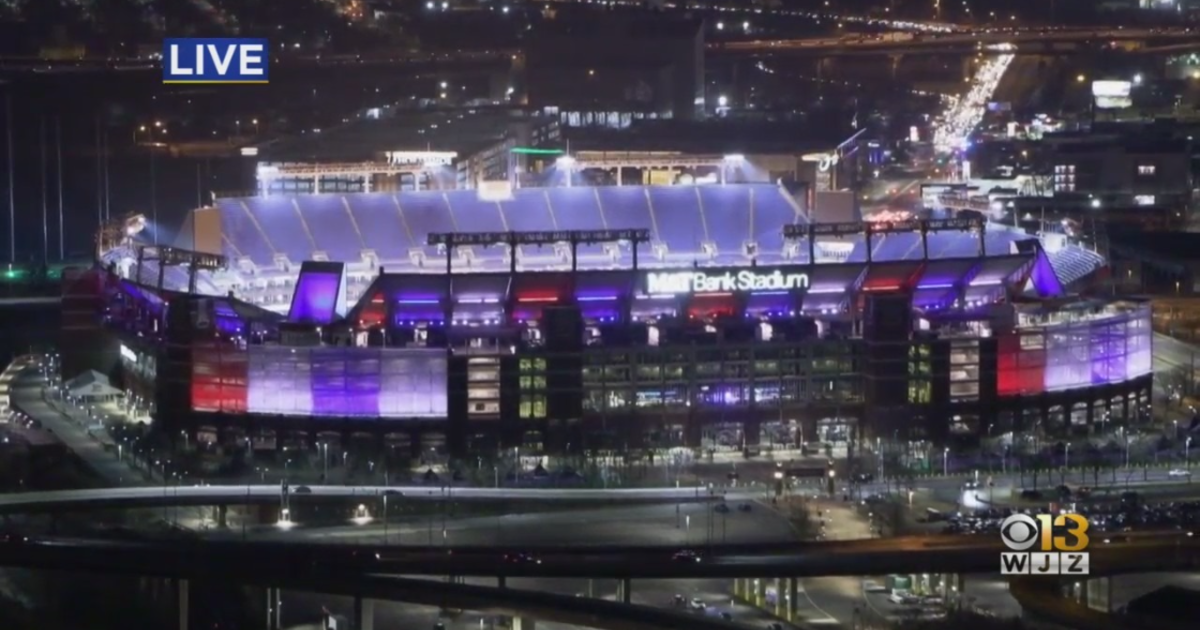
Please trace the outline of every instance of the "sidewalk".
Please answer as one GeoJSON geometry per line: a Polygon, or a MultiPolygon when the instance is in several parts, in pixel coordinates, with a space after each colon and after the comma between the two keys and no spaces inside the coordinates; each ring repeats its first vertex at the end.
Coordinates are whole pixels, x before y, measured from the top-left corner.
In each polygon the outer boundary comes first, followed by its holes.
{"type": "Polygon", "coordinates": [[[91,434],[86,427],[86,416],[76,418],[43,399],[44,382],[32,372],[26,371],[14,381],[10,393],[12,407],[37,420],[100,477],[109,486],[147,485],[144,474],[130,467],[127,462],[119,461],[111,443],[106,446],[105,442],[91,434]]]}

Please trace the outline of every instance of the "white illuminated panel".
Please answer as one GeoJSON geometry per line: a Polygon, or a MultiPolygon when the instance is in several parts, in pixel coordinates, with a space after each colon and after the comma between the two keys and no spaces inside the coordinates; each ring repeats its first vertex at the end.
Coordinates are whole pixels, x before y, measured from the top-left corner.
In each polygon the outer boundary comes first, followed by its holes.
{"type": "Polygon", "coordinates": [[[457,153],[452,151],[441,152],[437,151],[389,151],[384,154],[390,165],[413,165],[436,166],[446,166],[451,164],[457,153]]]}

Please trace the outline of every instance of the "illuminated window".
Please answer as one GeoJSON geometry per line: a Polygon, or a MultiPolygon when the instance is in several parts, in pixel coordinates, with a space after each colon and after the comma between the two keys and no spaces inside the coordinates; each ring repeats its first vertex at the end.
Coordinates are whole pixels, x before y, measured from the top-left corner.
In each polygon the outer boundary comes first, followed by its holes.
{"type": "Polygon", "coordinates": [[[1074,165],[1070,164],[1060,164],[1054,166],[1053,178],[1052,182],[1054,191],[1059,192],[1071,192],[1075,191],[1076,185],[1076,170],[1074,165]]]}
{"type": "Polygon", "coordinates": [[[1156,165],[1152,164],[1139,164],[1137,167],[1137,172],[1138,176],[1148,177],[1156,175],[1156,165]]]}

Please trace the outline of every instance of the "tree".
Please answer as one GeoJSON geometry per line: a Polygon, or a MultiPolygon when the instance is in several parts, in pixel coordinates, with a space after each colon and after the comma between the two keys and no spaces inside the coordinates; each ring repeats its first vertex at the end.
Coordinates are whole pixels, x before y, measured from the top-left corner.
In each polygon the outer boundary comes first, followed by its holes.
{"type": "Polygon", "coordinates": [[[806,501],[798,499],[792,499],[787,502],[785,513],[789,522],[800,539],[805,540],[815,539],[820,530],[813,520],[811,512],[806,501]]]}
{"type": "Polygon", "coordinates": [[[1028,453],[1020,455],[1022,483],[1024,480],[1024,476],[1026,469],[1030,470],[1032,477],[1032,489],[1037,491],[1039,474],[1045,469],[1049,469],[1049,458],[1044,454],[1040,452],[1028,453]]]}
{"type": "Polygon", "coordinates": [[[895,480],[897,492],[902,492],[904,488],[911,488],[915,477],[913,470],[902,462],[898,453],[891,452],[885,455],[883,462],[883,473],[886,481],[889,485],[893,479],[895,480]]]}

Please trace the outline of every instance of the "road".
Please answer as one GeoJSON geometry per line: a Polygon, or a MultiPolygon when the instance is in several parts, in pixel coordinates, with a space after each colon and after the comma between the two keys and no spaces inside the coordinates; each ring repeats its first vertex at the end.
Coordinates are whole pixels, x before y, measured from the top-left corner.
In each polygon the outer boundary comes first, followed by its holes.
{"type": "MultiPolygon", "coordinates": [[[[705,542],[710,523],[716,539],[732,544],[795,541],[795,533],[782,515],[766,506],[755,504],[751,511],[716,514],[703,505],[682,504],[677,513],[674,505],[641,506],[629,508],[606,508],[560,513],[510,515],[451,520],[446,525],[448,543],[463,545],[501,544],[510,546],[572,544],[603,545],[661,545],[700,546],[705,542]]],[[[750,605],[732,603],[732,581],[720,579],[634,581],[631,603],[660,607],[674,607],[676,595],[704,602],[710,615],[728,611],[737,622],[752,627],[764,627],[775,619],[750,605]]],[[[377,524],[333,528],[280,530],[261,532],[263,540],[304,540],[351,544],[355,541],[382,542],[384,528],[377,524]]],[[[617,582],[609,580],[540,579],[512,579],[508,586],[567,595],[589,596],[617,600],[617,582]]],[[[349,618],[353,613],[350,599],[285,593],[283,610],[288,623],[308,623],[324,608],[349,618]]],[[[376,605],[376,627],[433,628],[439,617],[439,610],[428,607],[383,603],[376,605]]],[[[441,522],[436,520],[388,525],[388,541],[394,544],[441,543],[441,522]]],[[[450,618],[440,618],[448,629],[478,629],[487,616],[469,612],[450,618]]],[[[806,618],[825,619],[813,604],[801,599],[806,618]]],[[[494,580],[469,579],[466,583],[494,586],[494,580]]],[[[564,630],[574,627],[541,623],[537,626],[564,630]]]]}
{"type": "MultiPolygon", "coordinates": [[[[590,544],[696,544],[697,537],[677,528],[673,506],[646,506],[628,510],[603,509],[572,513],[457,520],[450,523],[450,542],[461,544],[551,544],[583,540],[590,544]]],[[[859,617],[897,618],[901,609],[887,599],[886,593],[870,592],[883,578],[836,577],[804,579],[798,590],[798,625],[809,627],[851,627],[859,617]]],[[[773,618],[752,607],[731,603],[732,585],[726,580],[635,580],[632,602],[653,606],[673,606],[677,594],[688,600],[697,598],[711,608],[730,612],[738,622],[761,628],[773,618]]],[[[793,540],[793,533],[783,516],[762,505],[749,513],[736,512],[713,518],[714,526],[723,529],[723,538],[730,543],[751,543],[769,540],[793,540]]],[[[612,581],[516,579],[507,582],[513,587],[571,595],[616,598],[616,584],[612,581]]],[[[350,541],[381,542],[383,533],[381,526],[367,526],[265,533],[264,540],[350,541]]],[[[870,536],[864,520],[843,502],[821,502],[818,508],[828,523],[829,540],[851,540],[870,536]]],[[[973,577],[968,583],[968,594],[979,604],[996,613],[1013,616],[1020,610],[1007,591],[1007,582],[973,577]]],[[[386,605],[376,608],[377,623],[394,623],[408,628],[433,627],[439,611],[420,607],[386,605]]],[[[306,621],[324,605],[337,614],[350,615],[352,603],[348,600],[304,597],[285,597],[285,609],[297,615],[297,622],[306,621]]],[[[419,523],[392,527],[390,542],[438,540],[437,530],[432,536],[419,523]]],[[[704,506],[683,506],[682,515],[690,518],[696,532],[706,530],[704,506]]],[[[450,627],[477,627],[481,616],[469,614],[454,620],[442,619],[450,627]]],[[[491,580],[468,580],[468,584],[493,585],[491,580]]],[[[768,598],[774,597],[772,582],[768,582],[768,598]]]]}
{"type": "Polygon", "coordinates": [[[1086,44],[1098,42],[1159,42],[1196,43],[1197,34],[1186,29],[1161,30],[1157,29],[1129,29],[1097,28],[1078,30],[978,30],[970,32],[925,34],[906,39],[897,37],[893,34],[862,34],[834,37],[738,41],[710,44],[710,49],[726,52],[758,53],[851,51],[892,52],[896,51],[919,52],[924,49],[938,50],[950,47],[1005,46],[1069,44],[1075,43],[1086,44]]]}

